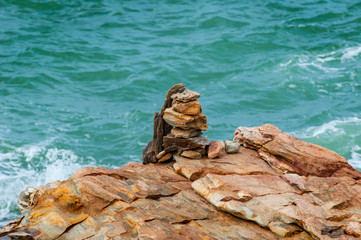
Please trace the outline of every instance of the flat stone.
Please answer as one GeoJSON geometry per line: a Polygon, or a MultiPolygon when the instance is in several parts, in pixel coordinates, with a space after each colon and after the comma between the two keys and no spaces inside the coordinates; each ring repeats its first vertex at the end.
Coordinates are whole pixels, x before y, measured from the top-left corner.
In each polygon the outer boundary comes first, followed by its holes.
{"type": "Polygon", "coordinates": [[[227,140],[225,142],[225,151],[228,153],[235,153],[239,151],[240,147],[240,143],[227,140]]]}
{"type": "Polygon", "coordinates": [[[206,116],[201,113],[195,116],[191,116],[176,112],[171,108],[167,108],[164,112],[163,118],[169,125],[183,129],[193,129],[205,131],[208,127],[207,124],[207,120],[206,116]]]}
{"type": "Polygon", "coordinates": [[[207,153],[206,149],[204,148],[206,147],[199,147],[201,148],[197,148],[193,149],[193,151],[197,151],[198,152],[202,155],[206,155],[207,153]]]}
{"type": "Polygon", "coordinates": [[[163,163],[161,162],[165,162],[171,159],[173,154],[172,153],[168,153],[166,154],[159,159],[158,162],[163,163]]]}
{"type": "Polygon", "coordinates": [[[198,159],[202,158],[202,154],[196,151],[188,150],[184,151],[181,154],[181,156],[191,159],[198,159]]]}
{"type": "Polygon", "coordinates": [[[191,160],[183,157],[177,154],[174,155],[174,159],[176,162],[173,166],[176,172],[180,174],[193,181],[210,173],[229,175],[237,174],[242,175],[253,175],[257,174],[270,175],[274,175],[276,174],[268,164],[264,160],[260,159],[256,151],[252,150],[242,147],[242,151],[234,154],[228,154],[222,153],[219,159],[215,160],[209,159],[191,160]]]}
{"type": "Polygon", "coordinates": [[[171,98],[174,100],[182,102],[187,102],[192,101],[198,99],[201,95],[198,93],[197,92],[186,89],[185,91],[178,93],[172,95],[171,98]]]}
{"type": "Polygon", "coordinates": [[[179,150],[188,150],[204,146],[209,145],[211,142],[209,138],[203,136],[199,137],[195,137],[186,139],[182,138],[177,138],[171,135],[168,135],[163,138],[164,144],[164,148],[166,149],[170,148],[174,149],[175,148],[179,150]]]}
{"type": "Polygon", "coordinates": [[[224,147],[224,143],[221,141],[212,141],[209,147],[208,148],[208,158],[212,159],[213,158],[219,157],[222,149],[224,147]]]}
{"type": "Polygon", "coordinates": [[[196,101],[183,102],[177,101],[173,101],[172,105],[172,109],[177,112],[187,115],[195,116],[202,112],[201,106],[199,102],[200,101],[194,100],[196,101]]]}
{"type": "Polygon", "coordinates": [[[174,128],[171,130],[171,134],[178,138],[186,138],[197,137],[201,135],[202,135],[202,131],[194,129],[188,129],[174,128]]]}

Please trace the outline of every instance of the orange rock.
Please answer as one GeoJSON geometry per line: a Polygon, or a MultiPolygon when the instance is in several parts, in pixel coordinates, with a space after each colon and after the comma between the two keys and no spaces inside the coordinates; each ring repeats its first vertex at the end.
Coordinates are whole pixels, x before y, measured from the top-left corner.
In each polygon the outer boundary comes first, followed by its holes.
{"type": "Polygon", "coordinates": [[[181,156],[192,159],[198,159],[202,158],[202,154],[196,151],[188,150],[184,151],[181,154],[181,156]]]}
{"type": "Polygon", "coordinates": [[[260,127],[249,128],[239,127],[234,134],[234,141],[238,141],[245,146],[253,148],[259,151],[262,158],[278,169],[284,172],[292,172],[306,176],[311,175],[327,177],[336,174],[339,176],[351,175],[358,178],[361,178],[361,173],[351,167],[343,157],[332,151],[324,148],[320,146],[303,141],[280,131],[277,127],[267,124],[260,127]]]}
{"type": "Polygon", "coordinates": [[[195,116],[191,116],[176,112],[171,108],[167,108],[164,112],[163,118],[169,125],[183,129],[193,129],[205,131],[208,127],[207,124],[207,120],[206,116],[201,113],[195,116]]]}
{"type": "Polygon", "coordinates": [[[195,100],[196,101],[185,102],[173,101],[172,105],[172,109],[177,112],[187,115],[195,116],[196,115],[200,114],[202,111],[199,101],[195,100]]]}
{"type": "Polygon", "coordinates": [[[170,166],[165,164],[152,164],[144,165],[137,163],[129,163],[120,169],[90,168],[81,169],[73,174],[69,179],[61,183],[58,188],[45,191],[26,217],[21,221],[17,221],[0,231],[0,238],[27,239],[70,239],[74,240],[89,239],[198,239],[204,237],[211,239],[265,239],[276,240],[277,236],[270,231],[250,222],[232,216],[217,209],[192,190],[190,181],[174,172],[170,166]],[[53,201],[51,206],[44,204],[44,200],[64,198],[63,202],[53,201]],[[71,199],[75,199],[77,209],[72,202],[71,199]]]}
{"type": "Polygon", "coordinates": [[[197,148],[211,144],[211,142],[209,138],[203,136],[199,137],[195,137],[186,139],[182,138],[177,138],[170,135],[168,135],[163,138],[163,147],[166,149],[170,149],[187,150],[197,148]]]}
{"type": "Polygon", "coordinates": [[[212,159],[213,158],[219,157],[222,149],[224,147],[224,143],[221,141],[212,141],[209,147],[208,148],[208,158],[212,159]]]}
{"type": "Polygon", "coordinates": [[[161,162],[165,162],[171,159],[173,154],[172,153],[168,153],[166,154],[159,159],[158,162],[163,163],[161,162]]]}
{"type": "Polygon", "coordinates": [[[202,135],[202,131],[194,129],[188,129],[174,128],[171,130],[171,134],[175,136],[177,138],[188,138],[197,137],[202,135]]]}
{"type": "Polygon", "coordinates": [[[353,235],[355,237],[360,237],[361,235],[361,224],[358,222],[350,222],[346,225],[345,229],[345,233],[349,235],[353,235]]]}
{"type": "MultiPolygon", "coordinates": [[[[319,169],[319,163],[314,158],[314,151],[307,152],[309,145],[296,141],[294,145],[282,144],[290,140],[273,126],[266,126],[241,132],[237,135],[244,144],[259,150],[242,147],[237,153],[229,154],[221,152],[218,159],[188,159],[177,154],[174,155],[175,163],[143,165],[138,163],[129,163],[120,169],[92,168],[84,168],[77,171],[67,180],[44,186],[43,190],[27,191],[22,194],[21,204],[27,207],[22,213],[23,217],[6,225],[0,232],[0,239],[138,239],[275,239],[294,240],[319,239],[325,240],[340,239],[360,239],[361,182],[350,165],[343,165],[339,169],[332,165],[326,165],[323,169],[337,170],[333,175],[309,173],[313,166],[319,169]],[[302,174],[302,169],[295,168],[287,157],[294,156],[296,152],[300,153],[305,163],[298,165],[306,168],[309,175],[302,174]],[[264,146],[273,141],[279,144],[264,146]],[[254,142],[252,136],[258,137],[254,142]],[[300,146],[307,148],[295,148],[300,146]]],[[[335,163],[337,158],[321,149],[321,158],[326,158],[325,154],[335,163]]],[[[166,151],[158,157],[165,157],[166,151]]]]}
{"type": "Polygon", "coordinates": [[[172,99],[177,101],[186,102],[193,101],[199,98],[201,95],[198,93],[197,92],[186,89],[185,91],[174,94],[171,97],[172,99]]]}

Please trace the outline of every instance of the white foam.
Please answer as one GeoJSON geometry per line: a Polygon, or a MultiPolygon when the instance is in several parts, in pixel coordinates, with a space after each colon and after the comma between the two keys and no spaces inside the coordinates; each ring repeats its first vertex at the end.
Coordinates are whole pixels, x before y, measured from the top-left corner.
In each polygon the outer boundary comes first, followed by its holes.
{"type": "Polygon", "coordinates": [[[90,157],[78,157],[73,151],[66,149],[59,149],[50,146],[54,139],[48,139],[50,140],[31,145],[27,145],[19,147],[15,147],[7,144],[2,145],[2,146],[6,145],[7,152],[0,153],[0,169],[5,169],[0,172],[0,187],[1,191],[0,198],[0,226],[1,224],[1,220],[11,216],[13,218],[18,217],[13,215],[10,209],[16,207],[17,199],[21,191],[23,191],[26,187],[31,186],[37,187],[56,180],[63,180],[67,178],[78,169],[95,164],[95,160],[90,157]]]}
{"type": "Polygon", "coordinates": [[[343,55],[341,57],[341,61],[352,59],[353,59],[361,53],[361,46],[357,46],[355,47],[351,47],[347,48],[342,51],[343,53],[343,55]]]}
{"type": "Polygon", "coordinates": [[[358,145],[356,145],[352,147],[351,157],[348,161],[353,167],[361,169],[361,147],[358,145]]]}
{"type": "Polygon", "coordinates": [[[361,144],[360,140],[361,132],[361,117],[351,117],[349,118],[341,119],[337,119],[323,124],[319,126],[315,126],[311,127],[291,133],[290,134],[300,138],[306,141],[315,143],[332,150],[336,152],[341,155],[345,156],[353,167],[361,168],[361,144]]]}
{"type": "Polygon", "coordinates": [[[344,129],[345,125],[352,125],[361,126],[361,119],[357,117],[352,117],[348,118],[335,120],[325,123],[320,126],[316,126],[310,127],[304,130],[294,132],[298,137],[303,138],[316,137],[327,134],[337,135],[341,135],[346,134],[345,130],[344,129]]]}
{"type": "Polygon", "coordinates": [[[294,55],[291,59],[286,60],[286,62],[280,64],[280,69],[285,69],[291,67],[297,67],[305,70],[309,72],[321,71],[325,73],[329,73],[334,74],[339,71],[341,71],[345,69],[342,64],[337,65],[340,67],[330,67],[329,63],[333,62],[337,62],[342,63],[346,60],[355,60],[355,58],[361,54],[361,45],[357,46],[349,47],[342,48],[335,51],[332,51],[313,56],[308,53],[303,53],[298,55],[294,55]]]}

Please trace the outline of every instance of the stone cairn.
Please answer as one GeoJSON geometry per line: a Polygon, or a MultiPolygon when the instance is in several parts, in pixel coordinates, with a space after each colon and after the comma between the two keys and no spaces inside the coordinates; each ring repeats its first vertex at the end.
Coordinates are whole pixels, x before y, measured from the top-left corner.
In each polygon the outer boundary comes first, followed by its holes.
{"type": "Polygon", "coordinates": [[[209,138],[202,136],[202,131],[206,131],[208,127],[206,115],[202,114],[202,109],[198,99],[201,95],[197,92],[186,89],[184,84],[180,83],[172,87],[168,92],[166,96],[165,101],[160,113],[155,113],[153,131],[153,138],[143,151],[143,164],[160,162],[164,162],[170,160],[176,154],[189,159],[201,159],[203,155],[207,154],[208,158],[212,158],[219,157],[221,150],[225,149],[227,153],[237,152],[241,144],[228,141],[224,142],[218,141],[211,142],[209,138]]]}
{"type": "Polygon", "coordinates": [[[197,99],[201,96],[199,93],[185,89],[185,85],[181,83],[172,87],[168,92],[160,114],[155,112],[153,139],[143,151],[143,164],[159,162],[164,162],[172,158],[173,154],[179,154],[184,157],[192,159],[199,159],[206,154],[206,146],[210,145],[211,141],[209,138],[202,136],[202,131],[207,131],[207,118],[202,112],[201,105],[197,99]]]}

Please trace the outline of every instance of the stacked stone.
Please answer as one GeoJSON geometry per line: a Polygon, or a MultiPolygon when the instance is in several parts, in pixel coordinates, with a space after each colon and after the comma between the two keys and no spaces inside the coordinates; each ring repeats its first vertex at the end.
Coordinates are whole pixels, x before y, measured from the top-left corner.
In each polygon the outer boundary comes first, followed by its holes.
{"type": "Polygon", "coordinates": [[[208,127],[207,124],[207,118],[202,112],[201,106],[198,100],[200,94],[196,92],[188,90],[171,95],[172,100],[173,99],[171,107],[165,109],[163,118],[169,125],[173,126],[170,133],[163,137],[163,144],[164,150],[162,154],[177,153],[184,157],[192,159],[199,159],[206,154],[206,146],[210,145],[211,142],[209,138],[202,136],[202,131],[206,131],[208,127]]]}

